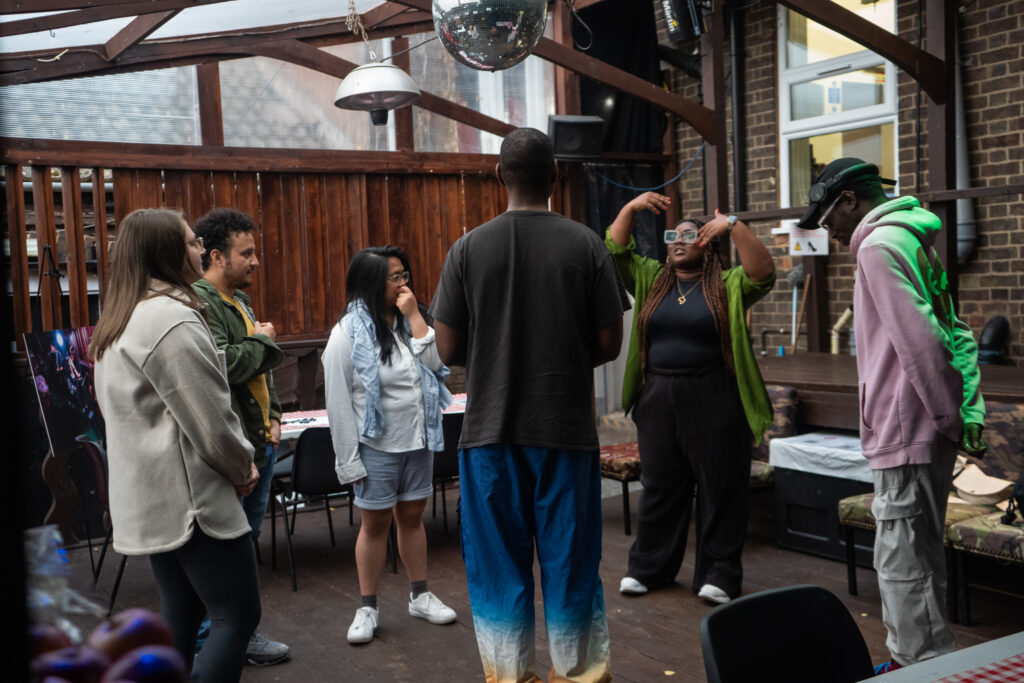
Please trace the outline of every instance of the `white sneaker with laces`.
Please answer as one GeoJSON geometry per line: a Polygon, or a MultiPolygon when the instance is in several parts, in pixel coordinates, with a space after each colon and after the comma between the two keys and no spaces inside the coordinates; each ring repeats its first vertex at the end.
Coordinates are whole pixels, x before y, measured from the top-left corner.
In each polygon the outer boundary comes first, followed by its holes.
{"type": "Polygon", "coordinates": [[[357,609],[352,623],[349,628],[347,635],[348,642],[352,644],[360,644],[370,642],[374,637],[375,632],[379,622],[379,615],[377,609],[369,606],[364,606],[357,609]]]}
{"type": "Polygon", "coordinates": [[[718,604],[723,604],[730,601],[730,596],[721,589],[711,584],[704,584],[698,592],[698,597],[702,598],[707,601],[718,604]]]}
{"type": "Polygon", "coordinates": [[[621,579],[619,589],[621,594],[632,595],[641,595],[648,592],[648,588],[643,584],[634,578],[627,576],[621,579]]]}
{"type": "Polygon", "coordinates": [[[456,620],[456,612],[447,606],[431,592],[427,591],[414,598],[410,593],[409,614],[415,617],[425,619],[434,624],[447,624],[456,620]]]}

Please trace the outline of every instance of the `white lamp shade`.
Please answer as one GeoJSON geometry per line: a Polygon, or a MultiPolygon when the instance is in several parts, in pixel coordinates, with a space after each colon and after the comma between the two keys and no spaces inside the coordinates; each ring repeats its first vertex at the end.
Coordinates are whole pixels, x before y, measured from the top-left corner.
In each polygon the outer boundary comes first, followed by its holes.
{"type": "Polygon", "coordinates": [[[369,63],[353,69],[344,79],[339,86],[335,96],[335,106],[345,109],[367,111],[383,109],[388,110],[410,105],[420,97],[420,91],[414,80],[400,68],[391,64],[379,63],[369,63]]]}

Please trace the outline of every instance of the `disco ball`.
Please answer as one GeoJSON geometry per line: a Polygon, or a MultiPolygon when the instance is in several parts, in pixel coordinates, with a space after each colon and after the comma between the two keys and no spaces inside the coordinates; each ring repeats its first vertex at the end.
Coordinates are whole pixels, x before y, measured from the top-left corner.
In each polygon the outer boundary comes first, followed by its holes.
{"type": "Polygon", "coordinates": [[[545,0],[433,0],[432,6],[435,29],[443,45],[456,60],[472,68],[485,71],[506,69],[522,61],[533,51],[543,34],[546,26],[547,12],[545,0]]]}

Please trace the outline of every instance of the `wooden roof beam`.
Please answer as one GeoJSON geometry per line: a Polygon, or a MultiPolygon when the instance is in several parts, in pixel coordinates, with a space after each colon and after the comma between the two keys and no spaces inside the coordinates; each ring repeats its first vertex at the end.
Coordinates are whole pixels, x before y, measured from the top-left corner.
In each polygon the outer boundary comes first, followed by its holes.
{"type": "Polygon", "coordinates": [[[114,61],[127,50],[139,43],[181,11],[181,9],[159,12],[138,16],[125,27],[108,40],[104,45],[103,51],[108,61],[114,61]]]}
{"type": "Polygon", "coordinates": [[[63,11],[119,5],[138,4],[140,0],[0,0],[0,13],[7,14],[52,11],[63,11]]]}
{"type": "Polygon", "coordinates": [[[225,2],[226,0],[153,0],[145,1],[135,0],[131,3],[95,7],[25,19],[15,20],[0,23],[0,36],[10,36],[52,30],[124,17],[225,2]]]}
{"type": "Polygon", "coordinates": [[[891,61],[917,81],[935,103],[945,103],[948,94],[944,86],[944,75],[946,66],[943,60],[833,2],[826,0],[777,0],[781,4],[858,43],[891,61]]]}

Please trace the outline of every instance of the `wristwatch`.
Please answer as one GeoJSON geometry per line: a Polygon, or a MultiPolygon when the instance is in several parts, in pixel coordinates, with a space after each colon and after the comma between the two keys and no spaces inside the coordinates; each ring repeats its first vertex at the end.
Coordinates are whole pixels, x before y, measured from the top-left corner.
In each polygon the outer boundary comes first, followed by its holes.
{"type": "Polygon", "coordinates": [[[731,234],[732,231],[739,218],[735,215],[729,215],[727,218],[727,234],[731,234]]]}

